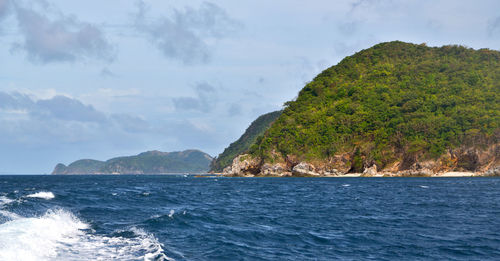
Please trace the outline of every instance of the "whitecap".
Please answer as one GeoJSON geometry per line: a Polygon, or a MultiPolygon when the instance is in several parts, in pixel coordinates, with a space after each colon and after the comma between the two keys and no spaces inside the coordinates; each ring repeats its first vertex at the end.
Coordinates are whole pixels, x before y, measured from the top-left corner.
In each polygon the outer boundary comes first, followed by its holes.
{"type": "Polygon", "coordinates": [[[15,219],[20,218],[20,216],[14,213],[8,211],[0,210],[0,215],[4,216],[5,217],[6,217],[11,220],[15,219]]]}
{"type": "Polygon", "coordinates": [[[424,188],[429,188],[429,186],[420,185],[419,187],[424,188]]]}
{"type": "MultiPolygon", "coordinates": [[[[8,211],[2,210],[0,210],[0,215],[1,215],[11,220],[20,217],[16,214],[8,211]]],[[[0,207],[2,207],[5,205],[7,205],[15,201],[15,200],[8,198],[5,196],[0,196],[0,207]]]]}
{"type": "Polygon", "coordinates": [[[55,196],[52,192],[48,192],[43,191],[28,195],[27,197],[34,198],[48,199],[52,199],[56,197],[55,196]]]}
{"type": "Polygon", "coordinates": [[[173,218],[173,216],[175,212],[176,211],[172,209],[171,211],[170,209],[170,213],[167,215],[171,218],[173,218]]]}
{"type": "Polygon", "coordinates": [[[150,216],[151,219],[156,219],[161,217],[161,215],[157,214],[150,216]]]}
{"type": "Polygon", "coordinates": [[[0,196],[0,206],[9,204],[15,201],[15,200],[8,198],[5,196],[0,196]]]}
{"type": "Polygon", "coordinates": [[[349,187],[351,185],[349,184],[344,184],[341,186],[345,187],[349,187]]]}
{"type": "Polygon", "coordinates": [[[114,237],[92,234],[89,225],[76,218],[72,213],[62,210],[50,210],[45,214],[39,217],[19,217],[0,225],[0,260],[19,260],[19,256],[24,260],[140,260],[173,260],[165,255],[162,246],[154,236],[134,227],[130,230],[136,235],[132,238],[114,237]]]}

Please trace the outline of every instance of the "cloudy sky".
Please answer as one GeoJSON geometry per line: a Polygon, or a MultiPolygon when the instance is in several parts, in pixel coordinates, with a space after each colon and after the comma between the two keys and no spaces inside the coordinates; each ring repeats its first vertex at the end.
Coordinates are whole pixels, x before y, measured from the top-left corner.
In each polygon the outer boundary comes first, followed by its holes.
{"type": "Polygon", "coordinates": [[[50,173],[57,162],[68,163],[81,158],[106,159],[121,155],[130,155],[149,150],[173,151],[195,148],[216,156],[231,142],[239,137],[252,120],[264,113],[280,109],[285,101],[293,99],[304,84],[324,69],[339,62],[342,58],[380,42],[398,40],[435,46],[450,44],[459,44],[474,48],[500,49],[500,0],[459,1],[455,0],[322,0],[300,1],[289,0],[219,1],[88,0],[84,1],[50,0],[0,0],[0,173],[50,173]]]}

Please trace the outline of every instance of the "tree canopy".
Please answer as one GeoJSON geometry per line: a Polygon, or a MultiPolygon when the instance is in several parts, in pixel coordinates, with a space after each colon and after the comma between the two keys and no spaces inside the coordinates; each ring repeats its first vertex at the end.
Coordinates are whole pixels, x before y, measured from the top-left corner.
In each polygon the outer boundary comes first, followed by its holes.
{"type": "Polygon", "coordinates": [[[286,103],[284,111],[271,127],[252,145],[251,153],[271,160],[289,155],[295,155],[305,160],[324,159],[341,152],[356,152],[380,166],[384,166],[394,160],[397,153],[418,154],[423,157],[436,158],[447,150],[461,145],[480,146],[493,142],[498,142],[500,118],[500,52],[487,49],[476,50],[460,46],[427,47],[424,43],[419,45],[395,41],[379,44],[345,58],[340,63],[325,70],[317,76],[300,91],[297,99],[286,103]]]}

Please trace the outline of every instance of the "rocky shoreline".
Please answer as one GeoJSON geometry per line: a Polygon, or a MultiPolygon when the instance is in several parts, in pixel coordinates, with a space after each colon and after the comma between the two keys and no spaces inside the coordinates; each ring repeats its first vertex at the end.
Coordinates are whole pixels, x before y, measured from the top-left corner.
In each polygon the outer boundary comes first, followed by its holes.
{"type": "Polygon", "coordinates": [[[242,171],[238,172],[233,172],[225,169],[225,172],[217,173],[227,177],[330,177],[334,178],[351,177],[496,177],[500,177],[500,165],[487,171],[477,172],[460,171],[438,172],[434,173],[426,171],[414,171],[410,170],[394,172],[389,172],[385,171],[377,172],[372,169],[361,173],[319,173],[312,170],[312,166],[309,164],[304,162],[300,164],[299,168],[295,168],[290,171],[281,171],[281,166],[264,166],[265,172],[255,173],[242,171]]]}
{"type": "Polygon", "coordinates": [[[287,176],[281,175],[254,175],[250,174],[244,175],[230,175],[222,174],[223,176],[228,177],[308,177],[331,178],[377,178],[400,177],[431,177],[439,178],[470,177],[500,177],[500,173],[495,173],[497,174],[492,175],[482,172],[451,172],[437,173],[430,176],[418,175],[407,175],[400,173],[389,173],[385,172],[383,173],[379,173],[375,175],[371,176],[367,176],[362,173],[351,173],[336,175],[322,175],[300,176],[295,176],[291,175],[287,176]]]}
{"type": "Polygon", "coordinates": [[[297,157],[289,156],[279,162],[270,163],[260,158],[247,154],[240,155],[233,159],[232,164],[224,169],[222,175],[226,176],[241,177],[473,177],[500,176],[500,147],[497,143],[485,149],[481,150],[470,148],[465,148],[450,150],[438,159],[430,160],[423,160],[416,157],[406,157],[402,154],[399,160],[379,170],[376,164],[368,162],[363,162],[364,167],[361,173],[351,168],[352,154],[345,154],[337,155],[327,160],[313,162],[301,161],[297,160],[297,157]]]}

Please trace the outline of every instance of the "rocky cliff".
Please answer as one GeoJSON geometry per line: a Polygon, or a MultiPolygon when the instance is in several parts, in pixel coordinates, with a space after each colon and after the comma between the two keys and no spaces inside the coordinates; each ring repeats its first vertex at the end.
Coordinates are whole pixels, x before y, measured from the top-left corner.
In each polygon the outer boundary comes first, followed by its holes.
{"type": "MultiPolygon", "coordinates": [[[[367,177],[379,176],[394,177],[417,177],[422,176],[427,177],[444,175],[450,172],[454,172],[465,173],[462,175],[481,176],[500,176],[500,142],[486,148],[480,149],[472,147],[466,148],[458,148],[447,152],[437,159],[402,158],[402,161],[397,161],[379,170],[376,164],[368,165],[364,165],[359,171],[360,176],[367,177]]],[[[351,166],[356,156],[354,152],[349,154],[337,155],[325,161],[318,160],[309,162],[305,161],[298,161],[292,157],[287,157],[283,162],[267,163],[262,158],[247,154],[240,155],[234,159],[232,164],[224,169],[223,174],[227,176],[241,176],[245,177],[262,176],[291,176],[328,177],[343,176],[350,173],[354,173],[351,166]]]]}

